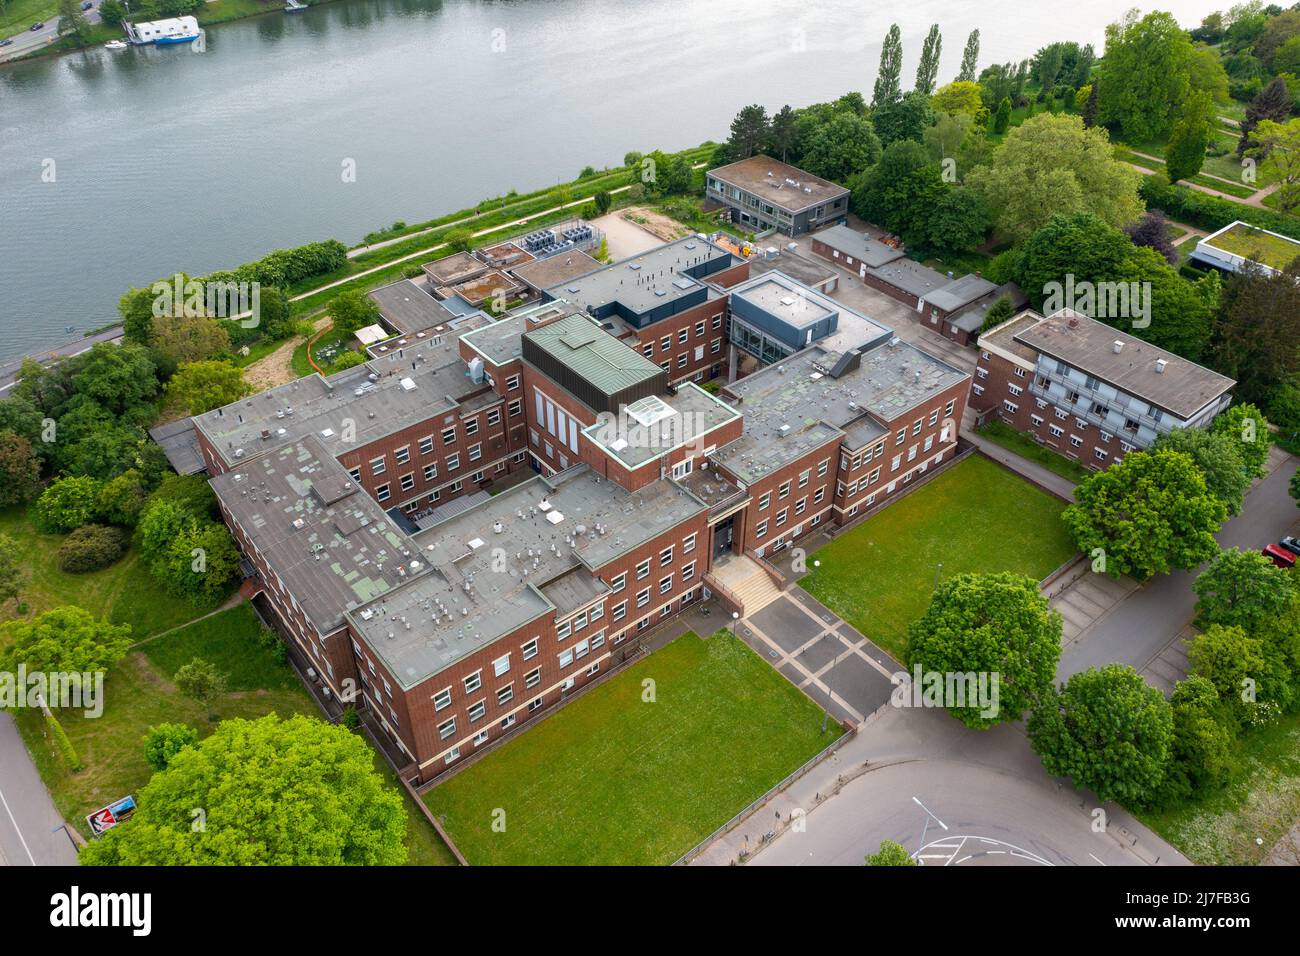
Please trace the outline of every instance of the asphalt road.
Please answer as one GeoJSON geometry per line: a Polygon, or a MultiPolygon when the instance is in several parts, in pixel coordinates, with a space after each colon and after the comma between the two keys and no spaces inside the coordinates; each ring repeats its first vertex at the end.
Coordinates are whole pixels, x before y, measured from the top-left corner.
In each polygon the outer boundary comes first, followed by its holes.
{"type": "Polygon", "coordinates": [[[10,714],[0,711],[0,865],[21,866],[75,865],[77,858],[71,839],[63,827],[63,821],[33,764],[10,714]]]}
{"type": "MultiPolygon", "coordinates": [[[[1130,664],[1140,671],[1165,648],[1194,616],[1196,597],[1191,587],[1197,572],[1177,572],[1152,579],[1064,648],[1057,675],[1062,682],[1077,672],[1115,661],[1130,664]]],[[[1300,517],[1300,511],[1289,494],[1288,484],[1298,465],[1295,457],[1287,457],[1282,464],[1248,493],[1241,513],[1224,524],[1217,537],[1222,547],[1254,551],[1288,533],[1300,517]]]]}
{"type": "Polygon", "coordinates": [[[6,397],[5,393],[15,385],[23,360],[28,357],[47,365],[56,359],[76,355],[88,350],[96,343],[117,341],[123,337],[123,329],[119,326],[78,339],[75,339],[56,347],[24,357],[18,357],[0,363],[0,398],[6,397]]]}
{"type": "MultiPolygon", "coordinates": [[[[37,31],[26,30],[12,35],[13,42],[10,46],[0,47],[0,62],[24,56],[43,46],[53,43],[58,39],[57,27],[61,17],[55,16],[45,21],[44,27],[37,31]]],[[[87,19],[91,24],[99,24],[101,20],[98,10],[100,0],[93,0],[94,6],[89,10],[85,11],[87,19]]]]}

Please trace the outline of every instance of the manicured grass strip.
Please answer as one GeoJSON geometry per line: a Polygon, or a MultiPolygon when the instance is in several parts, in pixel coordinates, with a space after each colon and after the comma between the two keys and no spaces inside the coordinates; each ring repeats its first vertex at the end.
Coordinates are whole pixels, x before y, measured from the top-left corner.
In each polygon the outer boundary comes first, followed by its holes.
{"type": "Polygon", "coordinates": [[[177,631],[142,645],[141,649],[160,673],[168,677],[196,657],[210,662],[225,676],[228,691],[288,690],[301,686],[296,675],[280,661],[275,650],[276,644],[265,640],[263,626],[249,603],[243,603],[192,623],[177,631]]]}
{"type": "Polygon", "coordinates": [[[1289,714],[1273,724],[1245,735],[1233,746],[1238,765],[1226,788],[1155,812],[1138,812],[1140,819],[1183,852],[1192,862],[1203,865],[1258,865],[1300,816],[1300,714],[1289,714]]]}
{"type": "Polygon", "coordinates": [[[483,760],[425,794],[426,803],[440,817],[471,864],[670,864],[840,735],[834,721],[821,733],[822,711],[741,642],[723,630],[705,640],[690,632],[567,706],[483,760]],[[504,831],[492,831],[500,810],[504,812],[504,831]]]}
{"type": "Polygon", "coordinates": [[[931,597],[939,562],[945,578],[962,572],[1015,571],[1040,580],[1075,553],[1075,547],[1059,518],[1065,504],[984,457],[973,455],[815,552],[819,565],[800,583],[815,597],[901,661],[904,656],[907,626],[922,615],[931,597]]]}
{"type": "Polygon", "coordinates": [[[1089,473],[1082,465],[1063,456],[1039,444],[1030,437],[1017,431],[1002,421],[993,419],[978,430],[980,435],[1016,454],[1046,468],[1056,474],[1076,483],[1087,477],[1089,473]]]}

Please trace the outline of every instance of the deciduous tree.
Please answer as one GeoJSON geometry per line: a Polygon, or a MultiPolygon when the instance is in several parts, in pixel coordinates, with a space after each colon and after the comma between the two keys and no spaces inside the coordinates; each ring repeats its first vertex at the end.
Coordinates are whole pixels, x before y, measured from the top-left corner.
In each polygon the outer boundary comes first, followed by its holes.
{"type": "Polygon", "coordinates": [[[883,43],[878,72],[873,89],[872,106],[876,107],[896,100],[901,94],[900,84],[902,57],[901,30],[897,24],[892,24],[883,43]]]}
{"type": "Polygon", "coordinates": [[[1232,549],[1222,551],[1196,579],[1193,588],[1198,597],[1196,608],[1200,621],[1209,624],[1236,625],[1252,632],[1267,619],[1284,613],[1295,597],[1294,576],[1288,571],[1275,567],[1269,559],[1258,552],[1232,549]]]}

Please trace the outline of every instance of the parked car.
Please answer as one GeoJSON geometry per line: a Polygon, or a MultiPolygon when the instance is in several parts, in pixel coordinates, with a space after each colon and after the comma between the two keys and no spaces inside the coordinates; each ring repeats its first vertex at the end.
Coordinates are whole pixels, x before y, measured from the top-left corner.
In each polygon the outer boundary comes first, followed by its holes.
{"type": "Polygon", "coordinates": [[[86,11],[92,9],[94,5],[93,0],[85,0],[81,5],[81,10],[86,11]]]}
{"type": "Polygon", "coordinates": [[[46,24],[42,21],[38,21],[29,27],[29,31],[37,31],[43,28],[46,24]]]}
{"type": "Polygon", "coordinates": [[[1285,536],[1278,543],[1284,549],[1300,557],[1300,538],[1293,536],[1285,536]]]}
{"type": "Polygon", "coordinates": [[[1275,544],[1268,544],[1260,552],[1267,557],[1278,567],[1288,569],[1295,566],[1297,555],[1275,544]]]}
{"type": "Polygon", "coordinates": [[[0,47],[4,47],[12,44],[13,42],[12,38],[6,38],[4,39],[0,39],[0,47]]]}

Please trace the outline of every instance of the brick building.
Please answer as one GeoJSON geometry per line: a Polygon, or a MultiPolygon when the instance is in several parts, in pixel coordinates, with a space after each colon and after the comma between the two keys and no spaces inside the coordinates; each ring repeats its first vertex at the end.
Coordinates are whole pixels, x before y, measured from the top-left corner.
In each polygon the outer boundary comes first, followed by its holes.
{"type": "Polygon", "coordinates": [[[1046,318],[1027,310],[978,337],[979,356],[969,402],[982,421],[995,416],[1049,448],[1096,470],[1121,461],[1125,453],[1150,447],[1159,436],[1178,428],[1205,427],[1230,403],[1233,380],[1094,319],[1064,310],[1046,318]]]}
{"type": "Polygon", "coordinates": [[[759,154],[737,162],[710,170],[706,175],[706,198],[729,208],[732,222],[752,231],[776,230],[790,236],[797,236],[834,222],[842,222],[848,211],[849,189],[767,156],[759,154]]]}

